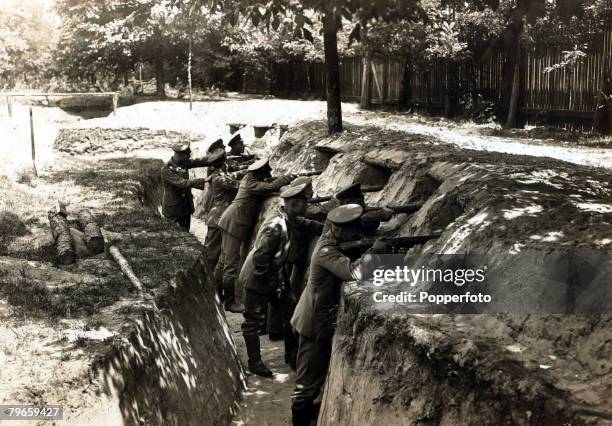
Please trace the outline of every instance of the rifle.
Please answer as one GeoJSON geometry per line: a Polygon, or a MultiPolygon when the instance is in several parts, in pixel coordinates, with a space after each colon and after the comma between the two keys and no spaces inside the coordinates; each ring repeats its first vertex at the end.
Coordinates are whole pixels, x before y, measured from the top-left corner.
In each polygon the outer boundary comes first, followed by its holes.
{"type": "MultiPolygon", "coordinates": [[[[363,186],[361,187],[361,191],[365,193],[372,192],[377,192],[383,189],[385,185],[370,185],[368,186],[363,186]]],[[[332,196],[321,196],[323,197],[318,197],[312,198],[307,201],[310,203],[320,203],[325,202],[330,200],[334,197],[332,196]]]]}
{"type": "MultiPolygon", "coordinates": [[[[430,235],[423,235],[407,237],[388,237],[380,238],[385,242],[395,248],[409,248],[419,244],[423,244],[430,240],[439,238],[441,234],[432,234],[430,235]]],[[[376,238],[364,238],[359,240],[340,243],[338,247],[341,251],[366,250],[372,246],[376,240],[376,238]]]]}
{"type": "Polygon", "coordinates": [[[299,177],[308,177],[321,175],[323,172],[323,170],[314,170],[316,171],[312,171],[297,173],[296,175],[299,177]]]}
{"type": "MultiPolygon", "coordinates": [[[[403,205],[390,206],[386,206],[386,208],[392,210],[394,214],[399,214],[404,213],[411,214],[417,212],[425,204],[421,202],[414,202],[416,203],[411,203],[403,205]]],[[[365,212],[376,211],[384,207],[378,207],[368,206],[365,208],[365,212]]]]}
{"type": "MultiPolygon", "coordinates": [[[[309,172],[304,172],[296,174],[294,174],[298,177],[307,176],[307,177],[320,175],[324,172],[322,171],[307,171],[309,172]]],[[[268,194],[267,197],[278,196],[280,195],[280,192],[275,192],[268,194]]],[[[279,176],[275,176],[273,177],[264,179],[264,181],[269,182],[270,182],[277,178],[279,176]]],[[[285,175],[280,175],[283,176],[287,176],[285,175]]]]}
{"type": "Polygon", "coordinates": [[[233,160],[238,162],[255,160],[256,158],[255,154],[237,154],[235,155],[227,155],[226,158],[228,160],[233,160]]]}

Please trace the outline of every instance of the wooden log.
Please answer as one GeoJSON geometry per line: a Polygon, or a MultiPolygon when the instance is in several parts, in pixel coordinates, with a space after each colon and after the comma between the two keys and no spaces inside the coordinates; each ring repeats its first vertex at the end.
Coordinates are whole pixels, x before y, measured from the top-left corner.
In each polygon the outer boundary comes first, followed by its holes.
{"type": "Polygon", "coordinates": [[[59,262],[65,265],[74,263],[75,259],[75,254],[74,247],[67,221],[65,215],[55,207],[48,211],[48,218],[50,225],[52,234],[54,239],[59,262]]]}
{"type": "Polygon", "coordinates": [[[117,263],[120,268],[122,272],[128,279],[136,289],[139,293],[144,291],[144,287],[132,269],[129,263],[116,246],[113,245],[109,247],[109,254],[113,260],[117,263]]]}
{"type": "Polygon", "coordinates": [[[101,253],[104,249],[104,240],[100,228],[91,212],[87,209],[83,209],[77,214],[77,219],[82,231],[83,231],[86,244],[90,251],[96,254],[101,253]]]}

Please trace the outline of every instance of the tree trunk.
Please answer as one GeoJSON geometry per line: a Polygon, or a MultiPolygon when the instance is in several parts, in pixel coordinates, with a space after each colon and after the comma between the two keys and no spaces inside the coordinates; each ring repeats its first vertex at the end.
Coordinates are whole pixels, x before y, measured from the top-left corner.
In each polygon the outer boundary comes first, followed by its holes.
{"type": "Polygon", "coordinates": [[[399,103],[399,107],[400,111],[409,109],[409,104],[412,97],[411,88],[411,68],[410,62],[407,57],[404,62],[403,73],[401,82],[399,103]]]}
{"type": "Polygon", "coordinates": [[[456,68],[455,64],[451,61],[447,61],[446,66],[445,96],[444,115],[445,118],[452,118],[454,114],[455,107],[456,77],[456,68]]]}
{"type": "Polygon", "coordinates": [[[598,96],[597,95],[596,109],[594,113],[593,124],[593,131],[602,134],[612,133],[612,122],[609,121],[611,116],[610,111],[612,107],[609,96],[612,96],[612,83],[610,79],[609,63],[605,63],[600,78],[600,85],[599,83],[600,90],[598,96]]]}
{"type": "Polygon", "coordinates": [[[310,66],[308,62],[304,62],[307,83],[306,94],[306,98],[310,98],[312,93],[312,89],[311,76],[310,66]]]}
{"type": "Polygon", "coordinates": [[[155,60],[155,69],[156,87],[157,95],[158,99],[163,100],[166,98],[165,87],[164,70],[163,57],[160,55],[156,55],[155,60]]]}
{"type": "Polygon", "coordinates": [[[443,116],[446,118],[451,118],[452,114],[451,109],[452,111],[451,87],[451,78],[450,73],[451,75],[450,65],[449,61],[446,61],[445,66],[445,87],[444,96],[445,94],[444,103],[444,109],[443,116]]]}
{"type": "Polygon", "coordinates": [[[362,78],[360,102],[360,106],[362,109],[366,109],[370,107],[371,103],[372,69],[372,55],[371,50],[368,45],[367,34],[367,29],[364,27],[362,34],[362,43],[365,48],[365,55],[362,60],[363,65],[362,78]]]}
{"type": "Polygon", "coordinates": [[[512,75],[512,83],[508,108],[507,119],[505,125],[506,128],[514,128],[518,126],[519,110],[521,100],[522,70],[523,64],[521,46],[521,35],[523,31],[523,21],[515,23],[514,31],[514,59],[512,75]]]}
{"type": "Polygon", "coordinates": [[[97,254],[104,251],[104,240],[100,229],[94,217],[89,210],[83,209],[78,213],[77,220],[83,232],[85,241],[87,246],[90,251],[97,254]]]}
{"type": "Polygon", "coordinates": [[[326,71],[326,90],[328,129],[330,134],[342,132],[341,96],[340,85],[339,60],[337,46],[337,34],[338,24],[335,12],[333,6],[333,2],[329,2],[323,19],[324,35],[324,51],[326,71]]]}
{"type": "Polygon", "coordinates": [[[64,265],[71,264],[75,262],[75,252],[73,243],[66,218],[62,214],[57,212],[55,209],[51,209],[48,213],[48,218],[52,234],[54,239],[59,262],[64,265]]]}
{"type": "Polygon", "coordinates": [[[188,79],[189,101],[189,110],[192,111],[192,98],[193,100],[192,93],[192,39],[192,35],[190,35],[189,40],[188,64],[188,79]]]}

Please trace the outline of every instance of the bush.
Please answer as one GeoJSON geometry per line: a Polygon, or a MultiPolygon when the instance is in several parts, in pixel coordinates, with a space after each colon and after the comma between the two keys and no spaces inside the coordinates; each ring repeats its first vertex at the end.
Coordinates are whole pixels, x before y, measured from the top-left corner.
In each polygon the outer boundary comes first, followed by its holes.
{"type": "Polygon", "coordinates": [[[32,172],[26,169],[21,169],[17,174],[16,180],[18,183],[25,184],[25,185],[32,186],[32,182],[33,176],[32,172]]]}
{"type": "Polygon", "coordinates": [[[0,254],[5,253],[11,241],[16,237],[23,235],[27,233],[27,229],[23,221],[14,213],[6,210],[0,210],[0,254]]]}

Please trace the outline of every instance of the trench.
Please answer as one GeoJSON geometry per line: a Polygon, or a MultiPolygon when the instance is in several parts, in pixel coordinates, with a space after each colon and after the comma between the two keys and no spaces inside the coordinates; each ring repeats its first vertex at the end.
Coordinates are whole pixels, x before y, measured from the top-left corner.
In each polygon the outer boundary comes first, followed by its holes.
{"type": "MultiPolygon", "coordinates": [[[[504,274],[501,285],[488,288],[500,300],[507,301],[506,311],[481,312],[477,315],[456,314],[419,315],[401,306],[378,306],[372,303],[373,288],[344,285],[331,364],[323,392],[319,424],[359,425],[364,424],[486,424],[497,418],[501,424],[599,424],[612,419],[612,408],[605,396],[610,384],[612,365],[609,360],[612,318],[608,313],[581,315],[565,311],[567,294],[573,290],[561,284],[553,286],[546,266],[571,252],[573,256],[591,253],[610,259],[610,243],[599,243],[595,235],[603,235],[612,219],[608,213],[582,209],[566,200],[604,204],[612,202],[606,182],[611,176],[575,166],[463,150],[421,142],[405,143],[401,134],[349,126],[346,138],[328,137],[324,123],[305,122],[289,130],[270,156],[274,172],[321,170],[322,174],[312,179],[316,197],[328,195],[354,182],[377,185],[383,188],[366,194],[366,204],[374,206],[419,202],[424,206],[413,214],[398,214],[378,229],[382,235],[411,236],[440,232],[442,236],[410,250],[419,258],[435,252],[476,251],[490,257],[504,274]],[[542,169],[551,169],[549,181],[542,180],[542,169]]],[[[148,315],[130,339],[132,344],[105,365],[108,387],[117,390],[128,423],[175,424],[289,424],[289,394],[294,379],[281,362],[282,345],[269,342],[261,356],[279,375],[275,381],[248,377],[246,393],[242,365],[245,359],[237,330],[241,318],[223,314],[210,285],[206,283],[207,270],[199,258],[167,295],[163,312],[148,315]]],[[[596,272],[576,299],[579,307],[606,295],[610,261],[600,272],[596,272]]],[[[157,175],[143,178],[140,201],[158,215],[162,189],[157,175]]],[[[271,197],[263,203],[258,224],[274,210],[279,198],[271,197]]]]}

